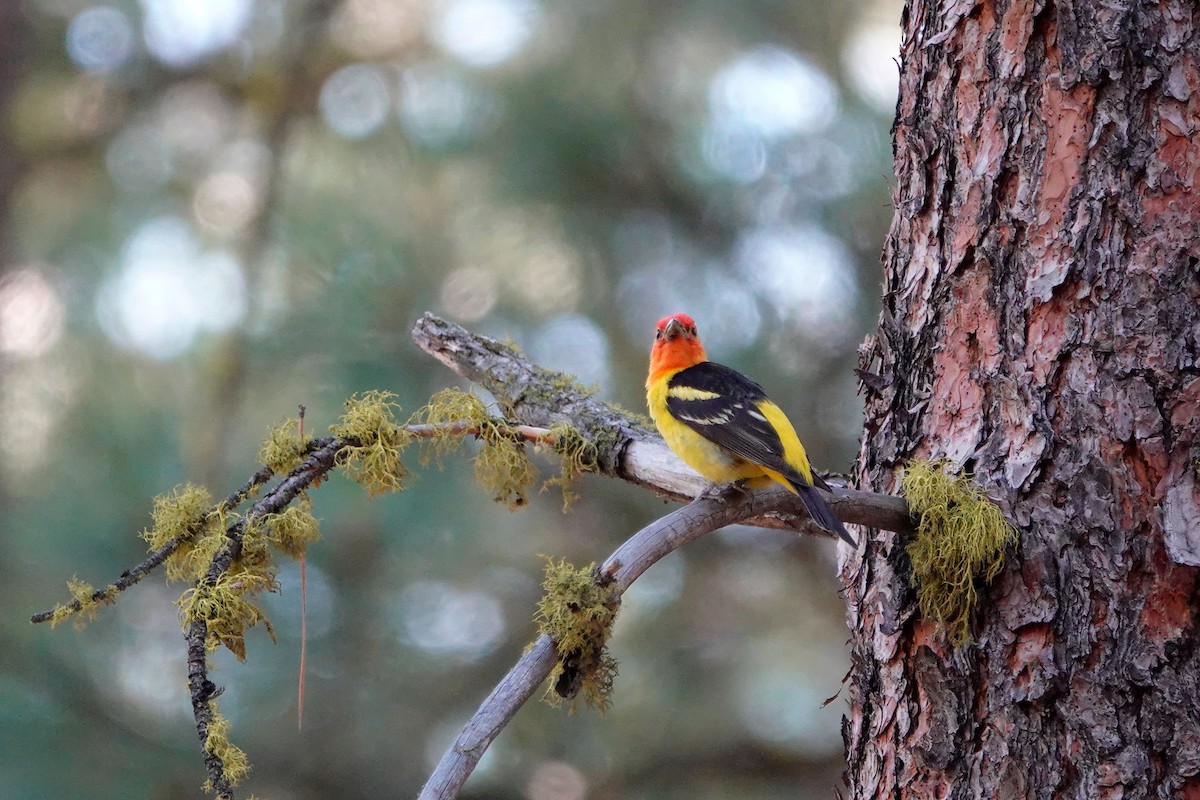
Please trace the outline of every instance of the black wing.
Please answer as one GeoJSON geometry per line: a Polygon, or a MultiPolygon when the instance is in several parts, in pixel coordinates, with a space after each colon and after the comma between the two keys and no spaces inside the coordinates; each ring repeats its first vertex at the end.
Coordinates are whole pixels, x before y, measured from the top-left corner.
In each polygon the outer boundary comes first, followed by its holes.
{"type": "Polygon", "coordinates": [[[768,397],[758,384],[735,370],[720,364],[705,361],[680,371],[668,383],[667,409],[674,417],[722,448],[739,457],[783,474],[788,480],[799,486],[806,486],[810,483],[784,459],[784,448],[777,433],[756,406],[768,397]]]}
{"type": "MultiPolygon", "coordinates": [[[[703,362],[675,374],[668,383],[667,410],[676,418],[712,442],[737,456],[780,473],[793,484],[815,522],[852,545],[856,543],[816,490],[802,475],[785,460],[780,437],[759,409],[758,404],[768,399],[760,385],[735,370],[712,362],[703,362]]],[[[828,485],[813,472],[815,483],[828,490],[828,485]]]]}

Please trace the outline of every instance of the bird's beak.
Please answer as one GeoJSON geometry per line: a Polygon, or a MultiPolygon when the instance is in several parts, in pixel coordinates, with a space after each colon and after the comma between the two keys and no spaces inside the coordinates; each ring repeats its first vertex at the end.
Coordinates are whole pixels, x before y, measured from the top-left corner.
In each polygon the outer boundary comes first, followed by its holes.
{"type": "Polygon", "coordinates": [[[684,325],[677,319],[673,318],[669,320],[664,329],[664,337],[668,340],[672,340],[684,334],[685,330],[684,325]]]}

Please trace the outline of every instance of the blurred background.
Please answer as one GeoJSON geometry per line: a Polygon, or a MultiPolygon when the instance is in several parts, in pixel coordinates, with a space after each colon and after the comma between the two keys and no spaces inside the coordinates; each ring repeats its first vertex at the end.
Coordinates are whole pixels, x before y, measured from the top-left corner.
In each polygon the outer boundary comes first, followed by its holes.
{"type": "MultiPolygon", "coordinates": [[[[190,479],[223,496],[249,476],[266,429],[306,405],[309,430],[324,431],[352,391],[391,389],[409,412],[456,378],[410,345],[411,323],[426,309],[518,344],[534,359],[597,385],[601,397],[641,411],[646,357],[657,318],[684,309],[696,317],[712,356],[757,377],[793,418],[819,468],[849,471],[860,427],[854,350],[877,316],[880,252],[890,216],[890,125],[895,101],[900,0],[663,0],[340,0],[8,0],[0,4],[0,448],[0,797],[176,798],[198,796],[205,777],[185,686],[184,647],[173,602],[185,587],[151,576],[84,630],[29,625],[29,615],[64,598],[67,577],[103,584],[140,560],[152,497],[190,479]]],[[[295,730],[299,575],[289,563],[264,603],[279,639],[251,630],[247,664],[219,653],[213,679],[227,688],[220,704],[254,769],[238,795],[283,798],[414,796],[443,749],[531,638],[544,553],[586,565],[670,507],[632,486],[588,476],[569,514],[554,489],[512,514],[471,482],[470,452],[419,472],[406,492],[373,500],[339,475],[313,496],[325,538],[310,551],[308,681],[304,732],[295,730]]],[[[712,536],[657,564],[627,595],[611,648],[621,667],[608,716],[530,704],[501,735],[468,785],[467,797],[551,799],[831,796],[840,783],[842,698],[823,708],[849,666],[832,542],[736,528],[712,536]]]]}

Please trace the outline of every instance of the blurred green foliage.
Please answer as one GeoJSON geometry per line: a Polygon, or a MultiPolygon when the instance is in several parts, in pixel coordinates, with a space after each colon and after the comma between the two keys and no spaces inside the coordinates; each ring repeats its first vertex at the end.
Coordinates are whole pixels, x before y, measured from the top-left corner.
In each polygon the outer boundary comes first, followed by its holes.
{"type": "MultiPolygon", "coordinates": [[[[818,468],[848,471],[856,451],[855,347],[875,320],[879,253],[890,216],[888,129],[899,9],[895,2],[546,0],[210,0],[27,0],[0,8],[0,524],[7,548],[0,576],[0,783],[5,797],[196,797],[205,776],[188,701],[175,587],[153,575],[82,631],[29,626],[28,615],[64,599],[70,576],[102,586],[142,557],[153,497],[189,480],[222,497],[250,475],[267,431],[305,404],[307,432],[321,435],[353,392],[390,390],[407,414],[457,379],[409,344],[410,324],[426,309],[515,342],[536,361],[599,385],[600,396],[639,410],[650,332],[657,317],[684,309],[695,315],[713,356],[756,376],[794,419],[818,468]]],[[[212,679],[227,688],[220,704],[254,767],[242,790],[270,798],[412,796],[463,722],[533,636],[542,555],[595,562],[666,507],[636,488],[585,475],[569,513],[556,490],[512,514],[472,481],[470,451],[416,472],[406,493],[368,500],[361,488],[335,476],[312,499],[324,537],[309,549],[309,671],[303,734],[294,725],[299,626],[297,569],[287,566],[264,604],[280,640],[250,630],[245,665],[221,653],[212,679]]],[[[521,711],[468,784],[468,797],[828,797],[841,772],[840,703],[821,708],[845,674],[844,623],[830,544],[740,528],[714,535],[656,565],[626,596],[610,647],[620,666],[608,715],[569,715],[539,703],[521,711]]],[[[544,475],[557,471],[554,454],[534,457],[544,475]]]]}

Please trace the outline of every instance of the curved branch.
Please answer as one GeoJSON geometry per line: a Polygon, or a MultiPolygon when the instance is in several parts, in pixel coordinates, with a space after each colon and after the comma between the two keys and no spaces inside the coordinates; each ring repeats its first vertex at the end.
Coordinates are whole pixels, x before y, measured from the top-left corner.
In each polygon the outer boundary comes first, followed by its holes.
{"type": "MultiPolygon", "coordinates": [[[[653,564],[680,547],[722,527],[776,513],[790,507],[792,495],[781,488],[750,492],[726,486],[717,493],[708,492],[687,505],[652,522],[623,543],[599,568],[600,573],[610,577],[617,592],[622,593],[653,564]]],[[[450,748],[446,751],[421,791],[420,800],[449,800],[457,795],[488,747],[518,711],[533,695],[550,674],[559,656],[554,642],[542,633],[483,702],[450,748]]]]}
{"type": "MultiPolygon", "coordinates": [[[[533,426],[548,427],[565,422],[578,429],[598,450],[598,471],[636,484],[672,499],[687,501],[709,485],[669,450],[660,436],[642,421],[591,396],[590,392],[557,372],[534,365],[513,348],[493,339],[475,334],[427,312],[418,319],[411,334],[416,345],[457,374],[482,386],[495,397],[507,417],[533,426]]],[[[905,533],[914,531],[904,498],[846,488],[838,488],[824,498],[841,521],[905,533]]],[[[776,510],[744,521],[757,526],[828,533],[812,524],[802,502],[798,498],[776,510]]]]}

